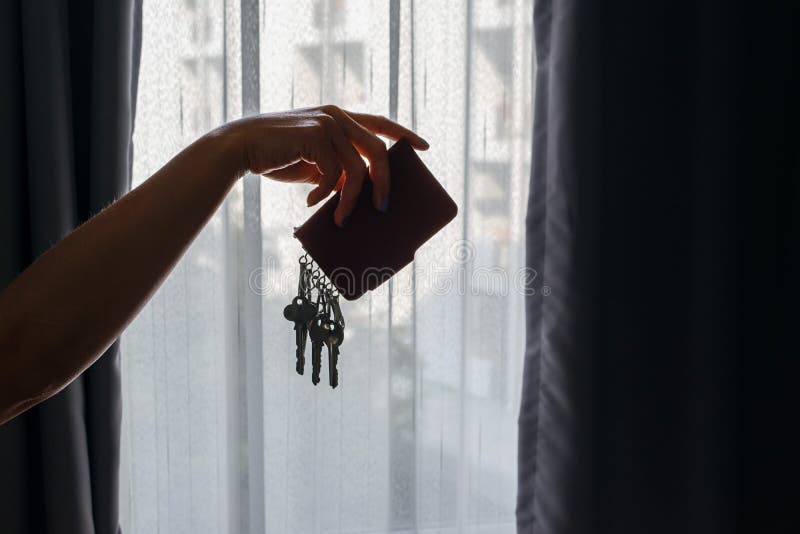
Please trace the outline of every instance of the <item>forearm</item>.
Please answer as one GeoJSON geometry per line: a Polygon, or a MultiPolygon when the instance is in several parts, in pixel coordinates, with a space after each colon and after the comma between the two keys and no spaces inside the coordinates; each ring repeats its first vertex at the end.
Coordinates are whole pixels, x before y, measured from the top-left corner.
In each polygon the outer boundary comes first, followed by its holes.
{"type": "Polygon", "coordinates": [[[224,133],[205,136],[186,149],[145,182],[84,224],[40,257],[0,294],[0,424],[60,390],[96,360],[119,335],[167,275],[191,242],[219,206],[236,180],[238,172],[235,149],[224,133]]]}

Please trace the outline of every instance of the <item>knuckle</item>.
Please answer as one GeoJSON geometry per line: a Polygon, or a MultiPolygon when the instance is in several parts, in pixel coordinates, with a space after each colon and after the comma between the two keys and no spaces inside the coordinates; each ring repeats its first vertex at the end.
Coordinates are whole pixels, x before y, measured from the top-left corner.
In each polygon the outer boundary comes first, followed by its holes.
{"type": "Polygon", "coordinates": [[[367,146],[373,158],[380,160],[383,160],[387,158],[387,149],[385,143],[379,139],[376,135],[370,135],[367,146]]]}
{"type": "Polygon", "coordinates": [[[321,113],[316,116],[317,120],[324,128],[329,129],[335,125],[335,119],[329,114],[325,113],[321,113]]]}
{"type": "Polygon", "coordinates": [[[319,108],[323,113],[328,115],[330,116],[334,116],[340,113],[341,112],[340,108],[335,105],[331,104],[328,104],[324,105],[319,108]]]}
{"type": "Polygon", "coordinates": [[[366,166],[362,164],[355,164],[347,170],[348,178],[353,180],[358,181],[362,180],[365,175],[367,171],[366,166]]]}
{"type": "Polygon", "coordinates": [[[318,121],[313,121],[307,126],[307,130],[308,134],[315,142],[319,142],[322,138],[326,136],[326,130],[324,126],[318,121]]]}

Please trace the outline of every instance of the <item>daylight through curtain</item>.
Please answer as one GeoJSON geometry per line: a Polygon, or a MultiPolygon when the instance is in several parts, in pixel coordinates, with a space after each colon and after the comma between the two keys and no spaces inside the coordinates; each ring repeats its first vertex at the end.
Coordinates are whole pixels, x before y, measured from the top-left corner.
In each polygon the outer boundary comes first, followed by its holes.
{"type": "Polygon", "coordinates": [[[532,4],[530,0],[393,1],[379,0],[149,0],[144,2],[142,58],[134,142],[134,182],[138,184],[194,138],[221,123],[245,115],[327,103],[393,117],[419,131],[432,145],[422,158],[460,206],[458,218],[418,251],[415,262],[382,289],[344,306],[348,332],[340,360],[340,387],[333,391],[294,373],[294,332],[281,313],[296,287],[298,244],[291,231],[313,212],[303,202],[308,189],[246,176],[123,338],[124,421],[121,508],[125,533],[352,532],[513,532],[516,490],[517,422],[524,337],[524,222],[530,162],[532,4]]]}

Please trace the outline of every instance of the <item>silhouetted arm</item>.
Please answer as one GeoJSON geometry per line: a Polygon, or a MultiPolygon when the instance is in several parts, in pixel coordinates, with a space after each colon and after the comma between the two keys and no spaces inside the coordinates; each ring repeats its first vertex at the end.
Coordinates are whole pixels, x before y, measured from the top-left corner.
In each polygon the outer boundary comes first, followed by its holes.
{"type": "Polygon", "coordinates": [[[353,208],[367,172],[361,154],[370,160],[369,176],[375,184],[375,206],[384,208],[388,197],[389,179],[385,145],[374,133],[393,137],[408,136],[419,149],[428,145],[415,134],[384,118],[344,112],[332,106],[242,119],[211,132],[182,151],[154,175],[60,241],[25,270],[0,295],[0,425],[62,389],[103,354],[152,295],[217,208],[239,177],[249,170],[283,181],[315,183],[316,187],[309,193],[309,205],[321,201],[337,188],[342,188],[342,200],[334,218],[339,223],[353,208]]]}

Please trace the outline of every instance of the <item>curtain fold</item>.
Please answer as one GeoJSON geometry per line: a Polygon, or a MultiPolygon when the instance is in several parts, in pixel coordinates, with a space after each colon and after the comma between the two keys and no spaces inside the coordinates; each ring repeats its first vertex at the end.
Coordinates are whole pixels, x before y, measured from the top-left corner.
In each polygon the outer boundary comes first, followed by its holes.
{"type": "Polygon", "coordinates": [[[791,423],[798,400],[793,381],[797,375],[800,345],[794,332],[800,318],[797,251],[800,161],[797,149],[798,105],[796,7],[787,3],[764,4],[699,2],[690,6],[669,2],[614,2],[601,7],[589,2],[537,0],[535,10],[537,62],[532,173],[527,223],[527,261],[550,290],[527,298],[527,344],[519,429],[519,478],[517,524],[519,533],[651,532],[789,532],[796,493],[798,443],[791,423]]]}
{"type": "MultiPolygon", "coordinates": [[[[0,92],[0,231],[4,249],[0,266],[0,283],[7,284],[33,260],[77,226],[124,193],[130,187],[133,122],[140,38],[140,0],[117,2],[3,2],[0,17],[0,71],[5,77],[0,92]]],[[[118,531],[118,485],[121,402],[118,344],[114,344],[101,359],[60,393],[0,428],[0,515],[5,533],[49,532],[114,533],[118,531]]]]}

